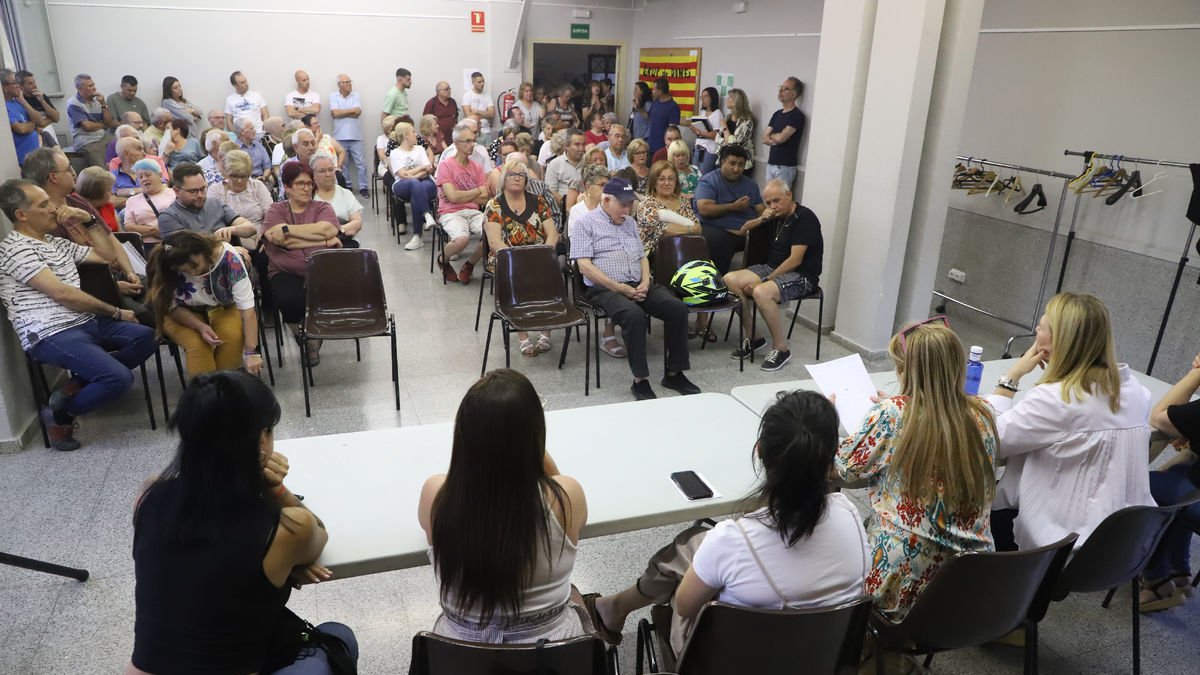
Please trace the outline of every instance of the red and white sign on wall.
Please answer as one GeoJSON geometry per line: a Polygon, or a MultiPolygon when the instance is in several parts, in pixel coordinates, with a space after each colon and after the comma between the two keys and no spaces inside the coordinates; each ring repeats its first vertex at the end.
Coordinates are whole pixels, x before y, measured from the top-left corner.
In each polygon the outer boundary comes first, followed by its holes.
{"type": "Polygon", "coordinates": [[[481,33],[485,32],[485,11],[470,11],[471,25],[471,32],[477,33],[481,33]]]}

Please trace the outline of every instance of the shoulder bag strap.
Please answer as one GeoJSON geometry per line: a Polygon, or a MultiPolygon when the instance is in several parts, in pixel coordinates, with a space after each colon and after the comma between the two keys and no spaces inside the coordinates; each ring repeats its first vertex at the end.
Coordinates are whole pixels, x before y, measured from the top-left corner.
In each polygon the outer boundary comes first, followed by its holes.
{"type": "Polygon", "coordinates": [[[763,575],[768,584],[776,594],[780,600],[781,604],[781,609],[786,608],[789,602],[787,598],[781,591],[766,568],[751,541],[739,518],[735,523],[746,542],[748,549],[763,575]]]}

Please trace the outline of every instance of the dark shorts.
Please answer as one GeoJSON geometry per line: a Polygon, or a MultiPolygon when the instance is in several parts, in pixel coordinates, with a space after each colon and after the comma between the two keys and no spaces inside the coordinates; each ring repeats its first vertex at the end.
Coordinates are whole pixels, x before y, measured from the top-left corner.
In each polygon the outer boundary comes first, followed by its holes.
{"type": "MultiPolygon", "coordinates": [[[[808,295],[815,290],[816,286],[810,277],[794,272],[789,272],[775,277],[772,281],[780,288],[780,304],[789,302],[808,295]]],[[[755,264],[746,269],[763,280],[773,271],[773,267],[766,264],[755,264]]]]}

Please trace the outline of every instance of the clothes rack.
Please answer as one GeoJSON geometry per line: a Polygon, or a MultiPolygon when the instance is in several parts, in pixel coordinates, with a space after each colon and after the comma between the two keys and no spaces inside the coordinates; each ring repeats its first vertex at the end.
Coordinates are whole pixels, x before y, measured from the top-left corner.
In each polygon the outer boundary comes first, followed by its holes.
{"type": "MultiPolygon", "coordinates": [[[[1192,245],[1196,230],[1197,224],[1189,220],[1189,229],[1186,241],[1181,254],[1174,279],[1172,284],[1151,355],[1145,373],[1151,375],[1157,358],[1185,267],[1188,261],[1188,253],[1192,245]]],[[[1100,153],[1092,151],[1081,151],[1065,150],[1063,155],[1084,157],[1089,161],[1093,159],[1106,159],[1113,160],[1118,159],[1123,162],[1189,169],[1190,164],[1185,162],[1170,161],[1100,153]]]]}
{"type": "MultiPolygon", "coordinates": [[[[1062,179],[1063,183],[1059,198],[1039,288],[1037,301],[1030,320],[1023,322],[1003,317],[960,300],[935,289],[932,294],[942,301],[936,308],[939,313],[945,311],[946,303],[951,302],[973,312],[979,313],[1025,330],[1025,335],[1031,334],[1039,319],[1047,288],[1056,243],[1060,227],[1068,190],[1068,184],[1075,176],[1059,172],[969,156],[958,155],[955,160],[986,167],[992,167],[1062,179]]],[[[1009,350],[1014,339],[1023,335],[1009,337],[1004,356],[1009,357],[1009,350]]]]}

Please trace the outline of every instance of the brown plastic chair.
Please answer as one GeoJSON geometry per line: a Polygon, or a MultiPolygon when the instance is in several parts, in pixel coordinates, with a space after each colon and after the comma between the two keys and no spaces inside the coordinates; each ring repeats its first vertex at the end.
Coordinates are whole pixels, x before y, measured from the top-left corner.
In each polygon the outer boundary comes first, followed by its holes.
{"type": "Polygon", "coordinates": [[[959,553],[943,564],[919,596],[903,620],[895,623],[877,610],[871,612],[870,629],[876,641],[876,672],[885,675],[884,650],[927,655],[925,666],[929,665],[935,653],[994,641],[1018,628],[1026,628],[1025,673],[1036,672],[1037,653],[1036,622],[1041,618],[1036,610],[1056,582],[1078,536],[1074,532],[1058,542],[1031,550],[1011,552],[959,553]]]}
{"type": "MultiPolygon", "coordinates": [[[[676,271],[686,263],[697,260],[710,260],[706,241],[700,235],[674,235],[661,237],[656,245],[653,274],[656,282],[669,288],[676,271]]],[[[741,300],[731,292],[724,301],[712,305],[700,306],[689,306],[689,314],[714,314],[718,312],[730,311],[731,320],[734,311],[740,311],[741,300]]],[[[738,345],[742,345],[742,327],[739,321],[739,332],[738,345]]],[[[708,341],[703,335],[701,341],[701,350],[705,349],[708,341]]],[[[744,371],[744,359],[739,359],[739,371],[744,371]]]]}
{"type": "Polygon", "coordinates": [[[839,605],[812,609],[761,609],[741,607],[721,602],[710,602],[702,608],[694,628],[677,660],[672,652],[669,640],[672,609],[661,604],[652,609],[653,624],[643,619],[638,626],[637,674],[643,673],[643,655],[651,673],[659,672],[659,660],[665,670],[684,675],[722,675],[730,673],[779,673],[796,672],[837,675],[853,675],[857,673],[872,600],[870,596],[864,595],[851,602],[839,605]]]}
{"type": "Polygon", "coordinates": [[[541,641],[529,644],[494,644],[467,642],[423,631],[414,636],[409,675],[620,675],[616,647],[607,647],[599,637],[588,635],[557,641],[541,641]]]}
{"type": "Polygon", "coordinates": [[[311,366],[308,362],[306,340],[355,340],[356,360],[361,361],[360,339],[379,336],[389,336],[391,340],[392,364],[391,372],[394,390],[396,410],[400,410],[398,375],[397,337],[394,316],[387,311],[384,286],[377,253],[370,248],[321,250],[309,257],[306,281],[306,311],[298,336],[305,398],[306,416],[311,416],[309,386],[314,386],[311,366]]]}
{"type": "MultiPolygon", "coordinates": [[[[748,236],[747,247],[744,255],[745,267],[766,262],[769,252],[770,240],[767,228],[760,227],[751,231],[748,236]]],[[[806,300],[817,300],[819,304],[816,337],[816,359],[820,360],[821,336],[820,327],[823,323],[824,294],[822,289],[818,286],[812,293],[797,298],[787,336],[788,340],[792,338],[801,303],[806,300]]],[[[751,306],[753,327],[751,339],[755,337],[756,332],[757,306],[753,303],[747,303],[751,306]]],[[[733,316],[731,313],[725,336],[727,341],[732,324],[733,316]]],[[[756,357],[751,353],[751,363],[756,357]]]]}
{"type": "MultiPolygon", "coordinates": [[[[1135,506],[1122,509],[1104,519],[1075,553],[1060,575],[1054,587],[1051,599],[1061,601],[1073,592],[1109,591],[1102,604],[1106,609],[1120,584],[1130,582],[1132,590],[1132,651],[1133,673],[1140,673],[1140,577],[1168,527],[1181,510],[1200,500],[1198,495],[1188,501],[1175,505],[1161,507],[1135,506]]],[[[1045,602],[1041,608],[1035,608],[1035,618],[1040,621],[1046,610],[1045,602]]]]}
{"type": "Polygon", "coordinates": [[[495,308],[491,315],[481,370],[481,377],[486,370],[493,328],[498,319],[502,325],[505,353],[505,366],[509,368],[511,361],[511,332],[543,331],[565,329],[558,367],[563,367],[570,342],[570,328],[582,325],[588,328],[588,339],[585,345],[585,396],[590,393],[591,341],[591,326],[586,315],[569,300],[565,281],[554,248],[544,245],[503,248],[497,252],[495,258],[495,308]]]}

